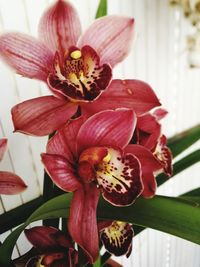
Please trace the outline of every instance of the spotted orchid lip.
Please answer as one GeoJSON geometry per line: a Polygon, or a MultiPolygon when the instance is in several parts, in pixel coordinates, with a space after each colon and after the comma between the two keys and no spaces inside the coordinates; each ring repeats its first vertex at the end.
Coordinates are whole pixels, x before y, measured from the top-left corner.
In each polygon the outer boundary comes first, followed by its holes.
{"type": "Polygon", "coordinates": [[[69,48],[65,54],[64,59],[60,57],[58,53],[55,54],[54,63],[54,72],[49,74],[48,83],[50,87],[54,94],[64,96],[68,98],[72,101],[78,101],[82,102],[87,101],[92,101],[100,95],[102,91],[106,89],[110,82],[112,77],[112,72],[111,67],[107,64],[100,65],[100,60],[98,55],[92,47],[88,46],[83,46],[81,49],[74,47],[69,48]]]}
{"type": "Polygon", "coordinates": [[[129,256],[132,248],[132,239],[134,234],[133,229],[131,224],[119,221],[113,221],[112,224],[105,228],[100,232],[100,237],[107,251],[108,251],[116,256],[121,256],[125,254],[127,255],[127,258],[129,256]]]}
{"type": "Polygon", "coordinates": [[[118,149],[110,147],[93,147],[87,149],[83,151],[80,157],[78,171],[81,178],[84,182],[90,182],[96,179],[99,186],[105,199],[114,205],[119,206],[124,206],[129,205],[133,203],[136,197],[140,195],[143,189],[143,186],[141,178],[140,164],[134,156],[130,154],[123,155],[122,151],[118,149]]]}

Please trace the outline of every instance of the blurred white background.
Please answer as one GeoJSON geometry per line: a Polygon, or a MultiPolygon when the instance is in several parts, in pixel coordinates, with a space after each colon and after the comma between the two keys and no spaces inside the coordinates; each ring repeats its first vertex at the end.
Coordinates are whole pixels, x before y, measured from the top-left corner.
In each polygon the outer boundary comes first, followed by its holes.
{"type": "MultiPolygon", "coordinates": [[[[200,116],[200,69],[190,69],[187,64],[186,35],[190,33],[191,27],[182,14],[179,8],[171,8],[167,0],[108,0],[108,14],[118,14],[130,16],[135,18],[137,35],[129,57],[115,68],[114,76],[118,78],[136,78],[148,82],[154,89],[169,114],[163,122],[163,131],[170,136],[198,123],[200,116]]],[[[43,179],[43,170],[40,161],[40,153],[45,151],[46,138],[28,137],[19,133],[13,134],[13,129],[10,112],[12,106],[24,100],[47,94],[49,90],[40,82],[23,78],[15,74],[0,61],[0,138],[4,136],[9,137],[9,149],[0,166],[1,170],[10,170],[15,172],[23,178],[29,187],[22,195],[18,196],[1,197],[0,204],[0,214],[33,199],[41,194],[43,179]]],[[[144,267],[200,267],[200,247],[190,242],[150,229],[145,231],[134,239],[132,256],[128,259],[123,258],[118,260],[123,266],[144,267]]],[[[37,37],[37,24],[42,13],[48,4],[54,1],[42,0],[38,1],[32,0],[0,0],[0,33],[8,31],[16,31],[25,32],[37,37]]],[[[175,196],[200,185],[199,178],[199,163],[168,182],[158,190],[159,194],[175,196]]],[[[98,0],[70,0],[78,10],[84,30],[93,21],[98,4],[98,0]]],[[[15,256],[26,251],[28,247],[23,237],[15,251],[15,256]]],[[[1,236],[2,241],[8,233],[1,236]]],[[[194,148],[200,147],[197,143],[194,148]]]]}

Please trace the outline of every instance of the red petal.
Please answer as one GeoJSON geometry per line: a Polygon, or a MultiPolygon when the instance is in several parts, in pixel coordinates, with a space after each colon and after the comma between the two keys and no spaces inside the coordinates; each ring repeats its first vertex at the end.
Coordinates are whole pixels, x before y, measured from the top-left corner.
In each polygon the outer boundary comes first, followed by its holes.
{"type": "Polygon", "coordinates": [[[106,263],[108,266],[113,267],[124,267],[122,265],[115,261],[110,258],[110,259],[107,260],[106,263]]]}
{"type": "Polygon", "coordinates": [[[72,166],[64,157],[57,155],[52,155],[43,153],[41,156],[42,157],[42,161],[45,166],[45,168],[51,178],[55,184],[63,190],[68,192],[72,192],[78,189],[81,185],[77,178],[74,170],[72,166]]]}
{"type": "Polygon", "coordinates": [[[139,131],[139,144],[143,146],[144,146],[150,150],[154,149],[157,143],[161,133],[161,126],[153,115],[149,114],[145,114],[144,116],[138,117],[137,126],[136,126],[139,131]]]}
{"type": "Polygon", "coordinates": [[[78,148],[80,152],[89,147],[96,146],[116,146],[122,148],[128,144],[133,134],[135,127],[136,121],[136,117],[135,113],[131,110],[125,109],[119,109],[115,111],[107,110],[94,115],[87,120],[82,126],[78,134],[77,139],[78,148]]]}
{"type": "Polygon", "coordinates": [[[98,233],[96,215],[96,210],[98,202],[99,196],[99,191],[94,183],[90,183],[83,188],[76,190],[74,194],[71,205],[68,225],[69,227],[69,231],[71,235],[73,240],[79,244],[88,254],[90,262],[95,262],[98,256],[99,246],[98,233]]]}
{"type": "Polygon", "coordinates": [[[99,55],[102,63],[108,63],[113,66],[122,61],[127,55],[130,49],[132,41],[134,25],[134,21],[132,18],[117,16],[106,16],[99,19],[94,22],[86,31],[81,37],[78,42],[78,46],[81,47],[85,45],[89,45],[94,48],[99,55]]]}
{"type": "Polygon", "coordinates": [[[26,77],[30,78],[34,78],[46,81],[48,75],[52,68],[53,59],[54,55],[45,45],[34,38],[24,34],[18,33],[9,33],[1,36],[0,39],[0,55],[6,62],[8,64],[16,70],[20,74],[26,77]]]}
{"type": "Polygon", "coordinates": [[[155,178],[153,174],[149,172],[150,173],[145,173],[142,177],[144,188],[143,193],[142,191],[142,196],[146,198],[150,198],[154,196],[157,188],[157,183],[155,178]]]}
{"type": "Polygon", "coordinates": [[[39,136],[47,135],[51,133],[62,126],[62,125],[66,123],[68,119],[75,114],[77,107],[75,104],[57,98],[53,96],[43,96],[45,97],[40,97],[25,101],[17,105],[12,108],[12,117],[15,129],[15,131],[21,132],[27,134],[39,136]]]}
{"type": "Polygon", "coordinates": [[[127,108],[133,109],[137,115],[140,115],[147,112],[153,108],[160,105],[160,103],[156,95],[152,89],[149,85],[141,81],[137,80],[113,80],[105,92],[103,92],[101,96],[94,102],[86,103],[81,104],[84,109],[85,113],[87,113],[91,116],[93,114],[106,109],[127,108]]]}
{"type": "Polygon", "coordinates": [[[103,197],[112,204],[116,206],[124,206],[131,205],[135,200],[143,191],[143,185],[141,177],[141,167],[138,159],[131,154],[122,155],[119,151],[109,148],[108,151],[110,158],[108,161],[103,162],[96,167],[97,171],[96,172],[96,178],[102,190],[103,197]]]}
{"type": "Polygon", "coordinates": [[[168,111],[162,108],[158,108],[153,112],[153,116],[155,116],[157,120],[160,120],[164,118],[168,113],[168,111]]]}
{"type": "Polygon", "coordinates": [[[145,197],[153,197],[155,193],[156,189],[156,181],[154,176],[153,173],[161,169],[162,167],[162,165],[158,162],[150,151],[144,147],[139,145],[128,145],[125,149],[125,151],[131,153],[136,156],[139,160],[141,164],[142,174],[142,179],[144,187],[144,189],[142,195],[145,197]]]}
{"type": "Polygon", "coordinates": [[[40,21],[39,28],[39,36],[42,41],[53,51],[59,51],[63,56],[67,49],[71,46],[75,45],[80,35],[81,31],[81,27],[78,15],[76,11],[72,5],[68,2],[62,1],[64,0],[59,0],[53,5],[48,9],[46,11],[43,15],[40,21]]]}
{"type": "Polygon", "coordinates": [[[20,177],[10,172],[2,171],[0,171],[0,194],[4,194],[9,195],[17,194],[23,192],[26,188],[27,187],[26,185],[20,177]]]}
{"type": "Polygon", "coordinates": [[[60,155],[66,158],[69,162],[73,163],[77,156],[76,150],[76,138],[79,130],[84,121],[83,117],[79,117],[78,119],[73,120],[61,129],[52,137],[48,143],[47,148],[47,153],[50,154],[55,154],[60,155]]]}
{"type": "Polygon", "coordinates": [[[150,151],[144,147],[140,145],[131,145],[133,144],[129,145],[123,150],[127,153],[130,153],[136,156],[139,160],[141,164],[142,171],[143,175],[145,173],[154,172],[160,170],[162,167],[162,165],[158,162],[150,151]]]}
{"type": "Polygon", "coordinates": [[[159,139],[156,147],[154,152],[153,153],[156,158],[161,164],[166,175],[170,177],[171,176],[173,172],[172,165],[172,153],[170,149],[166,146],[167,141],[165,136],[163,134],[159,139]]]}
{"type": "Polygon", "coordinates": [[[6,138],[2,138],[1,140],[0,138],[0,162],[3,158],[4,154],[7,147],[7,139],[6,138]]]}

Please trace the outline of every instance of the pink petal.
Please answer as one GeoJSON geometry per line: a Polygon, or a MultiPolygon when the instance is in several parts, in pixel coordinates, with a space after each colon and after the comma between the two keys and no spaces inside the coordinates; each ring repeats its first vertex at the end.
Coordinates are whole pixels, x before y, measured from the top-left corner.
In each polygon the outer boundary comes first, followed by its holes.
{"type": "Polygon", "coordinates": [[[141,164],[142,174],[142,180],[144,187],[142,194],[145,197],[153,197],[155,193],[157,185],[155,178],[153,173],[161,169],[162,167],[162,165],[158,162],[150,151],[144,147],[139,145],[128,145],[125,149],[126,152],[131,153],[136,156],[139,160],[141,164]]]}
{"type": "Polygon", "coordinates": [[[34,38],[29,36],[25,34],[17,33],[8,33],[0,36],[0,55],[5,61],[9,65],[17,71],[17,73],[29,78],[33,78],[41,80],[46,81],[48,75],[52,68],[53,58],[53,54],[45,45],[34,38]]]}
{"type": "Polygon", "coordinates": [[[62,0],[58,0],[48,9],[46,11],[43,15],[40,21],[39,28],[39,37],[53,52],[58,51],[63,55],[67,49],[71,46],[75,46],[80,35],[81,31],[81,27],[78,15],[76,11],[72,5],[68,2],[62,0]]]}
{"type": "Polygon", "coordinates": [[[168,113],[168,111],[162,108],[157,108],[153,113],[153,117],[154,115],[156,119],[159,120],[163,119],[168,113]]]}
{"type": "Polygon", "coordinates": [[[27,187],[26,185],[20,177],[10,172],[4,171],[0,171],[0,194],[10,195],[17,194],[23,192],[26,188],[27,187]]]}
{"type": "Polygon", "coordinates": [[[103,111],[94,115],[87,120],[81,127],[77,137],[77,144],[79,151],[83,151],[85,149],[89,147],[96,146],[116,146],[122,148],[128,144],[133,134],[135,128],[136,122],[136,117],[135,113],[131,110],[125,109],[119,109],[115,111],[107,110],[103,111]]]}
{"type": "Polygon", "coordinates": [[[134,23],[134,19],[126,17],[118,16],[105,16],[95,21],[86,31],[80,38],[78,42],[78,46],[81,47],[85,45],[89,45],[94,48],[99,55],[101,60],[101,64],[108,63],[113,66],[122,61],[126,57],[129,52],[132,43],[133,35],[134,23]]]}
{"type": "Polygon", "coordinates": [[[76,138],[79,130],[84,121],[83,117],[79,117],[78,119],[73,120],[61,129],[52,137],[48,143],[47,148],[47,153],[50,154],[55,154],[60,155],[66,158],[69,162],[73,163],[76,158],[76,138]]]}
{"type": "Polygon", "coordinates": [[[130,153],[136,156],[139,160],[141,164],[142,171],[143,175],[144,173],[153,172],[160,170],[162,167],[162,165],[158,162],[150,151],[144,147],[140,145],[134,145],[130,144],[124,149],[125,153],[130,153]]]}
{"type": "Polygon", "coordinates": [[[82,107],[85,113],[89,114],[90,116],[93,114],[106,109],[127,108],[133,109],[138,116],[149,111],[153,108],[160,105],[160,103],[156,95],[152,89],[149,85],[141,81],[137,80],[113,80],[110,85],[107,89],[98,99],[93,102],[87,103],[82,103],[82,107]]]}
{"type": "Polygon", "coordinates": [[[155,178],[153,174],[151,173],[147,173],[143,175],[143,179],[144,189],[142,193],[142,196],[145,198],[150,198],[154,196],[157,188],[157,183],[155,178]]]}
{"type": "Polygon", "coordinates": [[[6,138],[2,138],[1,140],[0,138],[0,162],[2,160],[7,147],[7,139],[6,138]]]}
{"type": "Polygon", "coordinates": [[[98,202],[99,196],[99,191],[95,184],[91,183],[86,185],[82,188],[75,191],[72,201],[70,210],[70,214],[68,223],[69,231],[71,235],[73,240],[76,242],[85,250],[89,257],[90,262],[95,262],[98,256],[99,246],[98,234],[96,214],[96,210],[98,202]]]}
{"type": "Polygon", "coordinates": [[[150,150],[154,149],[157,143],[161,133],[161,126],[153,115],[149,114],[145,114],[144,116],[138,117],[137,126],[136,126],[139,131],[139,144],[143,146],[144,146],[150,150]]]}
{"type": "Polygon", "coordinates": [[[76,104],[68,102],[64,100],[59,99],[53,96],[43,96],[45,97],[40,97],[25,101],[13,107],[11,111],[12,113],[12,117],[15,129],[15,131],[20,132],[27,134],[39,136],[47,135],[59,128],[66,123],[68,119],[75,114],[77,108],[76,104]]]}
{"type": "Polygon", "coordinates": [[[35,247],[40,250],[43,250],[51,248],[57,248],[58,246],[63,247],[68,247],[72,246],[71,241],[72,240],[68,240],[68,237],[62,233],[62,232],[57,229],[52,227],[42,226],[37,226],[30,229],[25,229],[24,232],[27,238],[31,244],[35,247]],[[59,241],[62,240],[62,243],[59,241]]]}
{"type": "Polygon", "coordinates": [[[63,190],[68,192],[72,192],[78,189],[81,185],[81,184],[78,179],[72,166],[64,157],[57,155],[53,155],[42,153],[44,154],[41,154],[42,161],[44,165],[47,172],[55,184],[63,190]]]}

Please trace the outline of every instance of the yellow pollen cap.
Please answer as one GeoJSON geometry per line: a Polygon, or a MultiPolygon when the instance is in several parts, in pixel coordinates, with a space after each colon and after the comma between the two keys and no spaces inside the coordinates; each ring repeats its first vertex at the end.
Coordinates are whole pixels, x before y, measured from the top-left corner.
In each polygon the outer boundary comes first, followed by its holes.
{"type": "Polygon", "coordinates": [[[110,153],[109,153],[103,158],[103,162],[104,162],[108,163],[110,161],[111,157],[110,153]]]}
{"type": "Polygon", "coordinates": [[[71,58],[75,59],[79,59],[81,56],[81,51],[80,50],[76,50],[74,51],[70,54],[71,58]]]}

